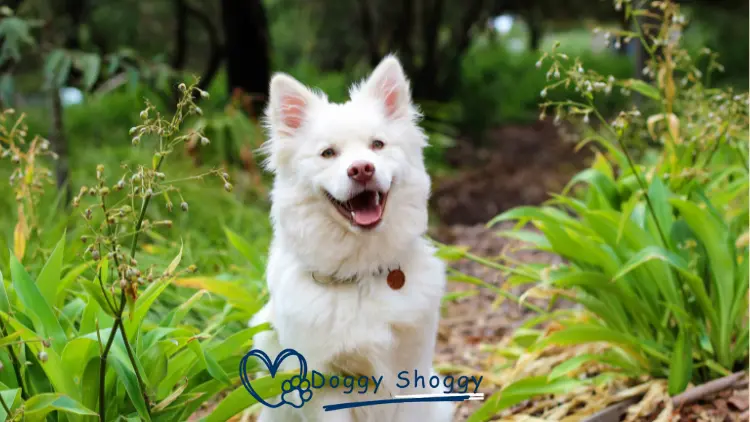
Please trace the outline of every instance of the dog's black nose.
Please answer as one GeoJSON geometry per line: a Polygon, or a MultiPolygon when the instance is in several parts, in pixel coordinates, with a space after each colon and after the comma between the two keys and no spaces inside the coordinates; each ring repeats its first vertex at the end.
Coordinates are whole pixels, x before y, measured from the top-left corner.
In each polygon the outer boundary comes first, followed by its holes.
{"type": "Polygon", "coordinates": [[[375,168],[373,164],[369,162],[365,161],[356,161],[350,165],[347,171],[348,176],[353,180],[363,184],[369,182],[372,178],[375,172],[375,168]]]}

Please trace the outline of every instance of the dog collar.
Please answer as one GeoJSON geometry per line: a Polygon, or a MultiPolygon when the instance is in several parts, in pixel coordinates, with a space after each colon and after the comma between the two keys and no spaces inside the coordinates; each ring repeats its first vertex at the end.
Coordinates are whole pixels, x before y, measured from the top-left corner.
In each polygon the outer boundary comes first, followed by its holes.
{"type": "MultiPolygon", "coordinates": [[[[322,274],[318,272],[310,271],[311,277],[316,284],[329,286],[334,285],[348,285],[357,284],[365,277],[360,274],[355,274],[349,277],[344,278],[340,277],[335,274],[329,275],[322,274]]],[[[372,273],[372,277],[381,277],[385,274],[387,274],[387,283],[392,289],[397,290],[404,286],[405,280],[405,276],[399,265],[394,269],[387,268],[389,269],[380,268],[372,273]]]]}

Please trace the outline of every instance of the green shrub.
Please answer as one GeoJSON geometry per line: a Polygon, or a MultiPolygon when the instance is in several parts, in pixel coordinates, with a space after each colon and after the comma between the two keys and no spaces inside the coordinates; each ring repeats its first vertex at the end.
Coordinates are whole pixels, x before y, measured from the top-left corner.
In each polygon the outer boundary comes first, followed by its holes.
{"type": "MultiPolygon", "coordinates": [[[[605,354],[580,356],[561,364],[550,375],[517,380],[496,394],[470,420],[486,420],[499,411],[534,395],[563,393],[602,380],[576,376],[590,363],[599,362],[599,374],[631,379],[644,375],[668,379],[668,392],[674,396],[692,383],[698,384],[748,367],[748,166],[748,95],[708,87],[702,81],[718,65],[714,64],[700,72],[676,40],[660,40],[661,54],[652,49],[647,71],[656,81],[618,80],[583,68],[583,62],[553,50],[542,57],[552,71],[562,75],[547,88],[550,98],[555,88],[567,88],[584,93],[581,99],[544,102],[541,107],[561,117],[585,123],[595,119],[599,129],[590,129],[583,143],[592,143],[597,153],[593,165],[573,178],[565,191],[542,206],[515,208],[496,217],[488,226],[504,221],[517,221],[518,228],[500,234],[529,242],[533,249],[555,253],[566,261],[553,267],[524,263],[512,268],[485,260],[479,261],[509,271],[511,284],[533,283],[532,294],[565,298],[583,306],[585,317],[570,317],[570,313],[545,313],[522,328],[525,330],[550,319],[559,324],[556,330],[535,331],[535,340],[525,350],[532,354],[553,345],[566,346],[601,342],[609,346],[605,354]],[[645,103],[608,121],[596,107],[595,99],[615,89],[640,93],[645,103]],[[633,148],[646,150],[637,163],[633,148]],[[587,186],[580,195],[571,188],[580,184],[587,186]],[[521,228],[530,222],[539,232],[521,228]],[[643,142],[644,137],[651,138],[650,145],[643,142]]],[[[685,24],[678,6],[666,1],[662,34],[670,34],[685,24]]]]}
{"type": "MultiPolygon", "coordinates": [[[[460,128],[473,134],[477,138],[488,126],[520,122],[530,122],[537,118],[539,95],[553,75],[548,75],[536,65],[539,59],[535,52],[526,52],[515,53],[508,51],[500,44],[475,45],[463,60],[462,84],[457,101],[461,109],[460,128]]],[[[582,57],[587,67],[600,73],[620,78],[626,77],[632,73],[632,64],[629,58],[608,53],[595,54],[590,53],[582,57]]],[[[614,91],[611,96],[603,96],[597,99],[597,106],[607,115],[622,108],[628,99],[614,91]]],[[[558,99],[564,99],[562,95],[556,94],[558,99]]]]}

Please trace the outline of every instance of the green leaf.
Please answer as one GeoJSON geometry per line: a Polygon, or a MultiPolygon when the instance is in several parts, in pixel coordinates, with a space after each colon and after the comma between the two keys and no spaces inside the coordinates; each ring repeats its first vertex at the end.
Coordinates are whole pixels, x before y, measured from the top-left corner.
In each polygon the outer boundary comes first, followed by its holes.
{"type": "Polygon", "coordinates": [[[144,292],[137,299],[134,306],[134,311],[129,312],[129,316],[123,318],[123,323],[129,338],[133,338],[135,332],[141,324],[152,305],[173,280],[173,277],[165,277],[148,286],[144,292]]]}
{"type": "Polygon", "coordinates": [[[732,367],[729,350],[731,342],[731,333],[734,322],[731,317],[732,307],[735,291],[735,269],[733,239],[728,239],[728,233],[723,223],[715,218],[713,214],[686,200],[674,198],[669,202],[678,209],[680,214],[705,248],[709,259],[711,276],[713,283],[712,291],[716,295],[719,321],[718,326],[718,338],[714,345],[717,349],[718,361],[724,367],[732,367]]]}
{"type": "Polygon", "coordinates": [[[239,235],[228,228],[224,227],[225,234],[230,243],[254,268],[262,274],[265,264],[262,259],[263,254],[256,250],[245,240],[239,235]]]}
{"type": "Polygon", "coordinates": [[[84,372],[89,362],[95,359],[98,363],[99,349],[98,341],[83,337],[78,337],[68,343],[63,351],[61,359],[62,365],[68,377],[72,379],[75,384],[81,387],[84,377],[84,372]]]}
{"type": "Polygon", "coordinates": [[[467,247],[451,246],[445,245],[438,248],[435,254],[436,257],[444,261],[448,262],[452,262],[460,260],[464,257],[468,249],[467,247]]]}
{"type": "MultiPolygon", "coordinates": [[[[1,390],[0,394],[5,402],[12,412],[16,404],[21,402],[21,388],[15,388],[17,389],[1,390]]],[[[0,420],[7,421],[8,417],[7,413],[0,405],[0,420]]]]}
{"type": "Polygon", "coordinates": [[[586,363],[593,361],[600,361],[600,355],[588,354],[583,354],[574,357],[558,365],[548,374],[547,378],[550,380],[554,380],[566,376],[570,376],[572,371],[576,370],[586,363]]]}
{"type": "MultiPolygon", "coordinates": [[[[654,227],[654,231],[661,229],[661,234],[654,233],[654,237],[661,241],[663,235],[665,238],[671,232],[671,228],[674,221],[672,214],[672,208],[668,201],[671,193],[667,187],[662,182],[660,177],[654,176],[648,191],[648,195],[651,202],[655,216],[655,221],[658,222],[658,226],[654,227]]],[[[653,219],[654,215],[649,214],[653,219]]],[[[668,247],[671,245],[662,245],[668,247]]]]}
{"type": "Polygon", "coordinates": [[[519,240],[523,242],[532,244],[536,249],[545,250],[551,250],[551,245],[545,236],[539,232],[528,230],[522,230],[514,230],[500,231],[495,234],[499,237],[508,238],[519,240]]]}
{"type": "Polygon", "coordinates": [[[120,58],[117,54],[113,54],[109,56],[109,65],[107,69],[107,75],[109,76],[113,76],[115,72],[118,68],[120,63],[120,58]]]}
{"type": "Polygon", "coordinates": [[[223,297],[232,305],[243,311],[253,314],[259,310],[263,305],[260,301],[257,294],[249,289],[245,280],[235,280],[229,281],[211,277],[190,277],[175,279],[175,284],[182,287],[205,290],[223,297]]]}
{"type": "MultiPolygon", "coordinates": [[[[244,386],[240,386],[222,400],[207,418],[203,422],[223,422],[238,414],[244,410],[257,402],[247,391],[244,386]]],[[[251,381],[251,385],[261,398],[268,399],[276,396],[281,393],[281,384],[299,373],[298,371],[278,372],[275,377],[267,376],[251,381]]]]}
{"type": "MultiPolygon", "coordinates": [[[[702,279],[691,271],[687,263],[678,255],[672,252],[656,246],[649,246],[634,254],[628,262],[624,264],[619,273],[615,275],[614,280],[620,279],[633,270],[651,260],[658,260],[666,263],[681,274],[695,296],[701,309],[714,326],[718,321],[718,316],[709,297],[702,279]]],[[[672,295],[679,295],[679,292],[673,291],[672,295]]],[[[672,302],[676,304],[681,303],[681,300],[672,302]]],[[[677,286],[671,286],[674,291],[677,286]]]]}
{"type": "Polygon", "coordinates": [[[56,71],[66,54],[65,50],[61,49],[55,49],[47,55],[45,62],[44,68],[44,72],[46,84],[47,88],[51,88],[51,85],[55,78],[54,76],[56,71]]]}
{"type": "Polygon", "coordinates": [[[158,388],[159,384],[165,377],[167,373],[168,363],[168,356],[165,349],[172,343],[170,342],[158,342],[147,350],[140,359],[145,371],[149,374],[149,378],[153,384],[149,386],[155,392],[158,388]]]}
{"type": "Polygon", "coordinates": [[[79,415],[93,416],[97,416],[97,413],[89,409],[82,404],[66,395],[57,393],[42,393],[34,396],[25,402],[25,407],[24,414],[25,420],[32,421],[42,421],[50,412],[55,411],[79,415]]]}
{"type": "Polygon", "coordinates": [[[57,69],[57,73],[54,77],[54,88],[56,89],[56,95],[60,95],[57,91],[58,89],[62,88],[68,79],[73,62],[72,57],[67,54],[65,54],[62,59],[59,68],[57,69]]]}
{"type": "Polygon", "coordinates": [[[682,392],[686,389],[692,376],[692,345],[691,336],[684,327],[680,327],[678,334],[677,341],[672,352],[671,361],[669,369],[668,390],[671,397],[682,392]]]}
{"type": "Polygon", "coordinates": [[[10,306],[4,280],[3,278],[2,271],[0,271],[0,311],[8,313],[10,312],[10,306]]]}
{"type": "Polygon", "coordinates": [[[0,38],[3,38],[3,43],[0,47],[0,65],[10,58],[20,62],[22,53],[21,48],[22,44],[31,45],[36,44],[32,35],[31,36],[29,21],[15,16],[4,16],[0,23],[0,38]]]}
{"type": "Polygon", "coordinates": [[[44,298],[31,278],[22,265],[11,251],[10,263],[12,282],[20,300],[23,304],[34,324],[35,329],[40,336],[45,337],[50,337],[53,349],[61,354],[67,340],[65,333],[51,308],[44,298]]]}
{"type": "Polygon", "coordinates": [[[99,55],[95,54],[84,54],[80,59],[80,63],[82,67],[83,77],[83,85],[85,90],[88,91],[93,87],[99,76],[101,64],[101,59],[99,55]]]}
{"type": "Polygon", "coordinates": [[[218,361],[221,361],[235,354],[243,355],[245,352],[247,344],[251,342],[253,337],[258,333],[272,330],[271,323],[263,323],[242,330],[230,336],[218,343],[212,343],[208,351],[214,359],[218,361]]]}
{"type": "Polygon", "coordinates": [[[143,393],[140,389],[135,373],[132,368],[118,358],[112,355],[111,354],[107,361],[115,370],[117,374],[118,382],[122,383],[133,405],[141,418],[146,421],[150,422],[151,420],[144,398],[143,393]]]}
{"type": "Polygon", "coordinates": [[[189,299],[173,310],[164,318],[160,324],[160,326],[165,327],[178,326],[193,306],[203,295],[208,292],[204,290],[200,290],[194,294],[189,299]]]}
{"type": "Polygon", "coordinates": [[[593,188],[599,194],[598,198],[605,200],[605,202],[598,201],[597,208],[602,208],[605,204],[608,209],[619,209],[620,203],[619,193],[616,186],[613,181],[601,172],[592,168],[589,168],[575,175],[568,184],[563,191],[564,196],[576,183],[586,183],[593,188]]]}
{"type": "Polygon", "coordinates": [[[68,271],[61,281],[57,285],[56,296],[55,302],[58,307],[63,305],[64,300],[67,293],[66,289],[74,282],[90,267],[94,265],[95,261],[88,261],[84,263],[79,265],[68,271]]]}
{"type": "MultiPolygon", "coordinates": [[[[49,359],[41,365],[42,369],[57,392],[67,394],[77,399],[78,390],[75,386],[72,379],[63,367],[61,358],[54,348],[44,349],[49,359]]],[[[39,339],[39,335],[30,330],[23,324],[16,319],[1,311],[0,316],[15,330],[26,343],[26,346],[36,355],[43,350],[43,346],[39,339]]]]}
{"type": "Polygon", "coordinates": [[[647,97],[657,100],[661,99],[659,90],[655,87],[643,81],[635,79],[629,79],[627,82],[627,86],[631,89],[647,97]]]}
{"type": "Polygon", "coordinates": [[[502,390],[494,394],[475,412],[467,419],[467,422],[483,422],[489,420],[501,411],[521,402],[540,395],[561,394],[566,394],[583,385],[587,385],[587,381],[576,380],[563,377],[556,378],[552,380],[548,380],[546,376],[524,378],[509,385],[502,390]]]}
{"type": "Polygon", "coordinates": [[[103,293],[100,286],[94,283],[87,280],[81,280],[80,284],[89,295],[92,298],[97,302],[102,310],[110,316],[115,317],[110,305],[107,302],[103,293]]]}
{"type": "Polygon", "coordinates": [[[176,270],[179,265],[182,258],[183,249],[183,245],[181,245],[180,249],[177,255],[172,261],[164,272],[164,275],[169,276],[173,276],[176,270]]]}
{"type": "Polygon", "coordinates": [[[58,242],[47,262],[40,273],[37,279],[37,287],[49,306],[54,306],[57,291],[57,287],[60,281],[60,277],[64,254],[65,244],[65,232],[58,242]]]}
{"type": "Polygon", "coordinates": [[[201,344],[196,340],[188,343],[188,348],[195,354],[199,361],[212,377],[230,386],[231,382],[228,376],[218,364],[210,355],[206,354],[201,344]]]}
{"type": "Polygon", "coordinates": [[[646,364],[639,352],[643,351],[668,363],[669,360],[666,352],[658,349],[655,346],[631,337],[623,332],[598,325],[590,324],[579,324],[577,325],[572,325],[561,330],[553,332],[530,347],[531,351],[541,350],[550,345],[574,345],[599,342],[606,342],[615,345],[622,346],[633,357],[640,360],[644,365],[646,364]]]}

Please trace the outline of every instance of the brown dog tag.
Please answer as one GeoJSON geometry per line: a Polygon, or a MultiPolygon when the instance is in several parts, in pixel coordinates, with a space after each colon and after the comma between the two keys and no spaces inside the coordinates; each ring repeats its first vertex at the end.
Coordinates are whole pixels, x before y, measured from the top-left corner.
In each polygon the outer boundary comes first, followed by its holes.
{"type": "Polygon", "coordinates": [[[399,269],[389,271],[387,278],[387,282],[388,286],[394,290],[398,290],[402,288],[405,283],[405,277],[404,273],[399,269]]]}

